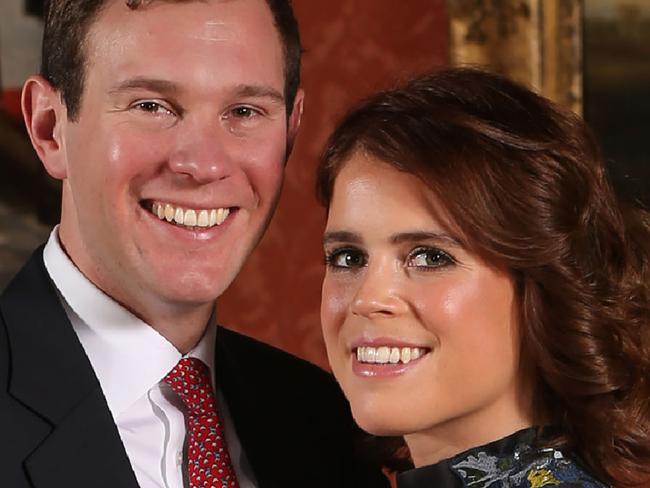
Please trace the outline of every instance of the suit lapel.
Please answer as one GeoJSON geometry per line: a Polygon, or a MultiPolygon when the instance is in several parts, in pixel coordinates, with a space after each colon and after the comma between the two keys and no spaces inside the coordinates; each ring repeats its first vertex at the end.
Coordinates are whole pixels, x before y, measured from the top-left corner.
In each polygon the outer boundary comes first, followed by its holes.
{"type": "Polygon", "coordinates": [[[36,252],[0,298],[0,310],[6,324],[11,353],[11,375],[9,393],[34,413],[52,425],[51,433],[39,441],[25,465],[35,487],[109,486],[138,487],[117,430],[96,377],[81,345],[71,326],[43,264],[42,248],[36,252]]]}
{"type": "Polygon", "coordinates": [[[36,488],[73,487],[93,486],[98,488],[131,487],[136,488],[138,485],[102,393],[100,389],[96,389],[81,402],[70,415],[61,421],[50,435],[27,460],[25,464],[32,482],[36,488]]]}
{"type": "Polygon", "coordinates": [[[268,352],[271,348],[257,343],[252,347],[254,341],[220,327],[217,334],[215,364],[217,384],[226,400],[239,439],[261,488],[274,487],[320,487],[341,486],[340,453],[342,446],[335,441],[344,441],[344,437],[338,434],[339,426],[345,424],[345,419],[334,418],[331,425],[315,425],[306,419],[305,410],[324,408],[317,397],[306,401],[294,392],[302,384],[288,377],[294,370],[279,369],[273,364],[279,351],[268,352]],[[313,406],[312,400],[318,404],[313,406]]]}
{"type": "Polygon", "coordinates": [[[229,339],[228,330],[219,328],[216,341],[215,373],[217,386],[222,392],[225,399],[240,442],[254,473],[256,479],[260,487],[273,486],[281,486],[280,480],[269,466],[268,459],[273,457],[278,448],[266,440],[273,440],[274,432],[270,431],[270,424],[261,422],[254,410],[260,408],[259,400],[256,390],[256,386],[247,382],[245,374],[237,368],[235,355],[228,344],[229,339]],[[244,389],[250,390],[245,393],[244,389]]]}

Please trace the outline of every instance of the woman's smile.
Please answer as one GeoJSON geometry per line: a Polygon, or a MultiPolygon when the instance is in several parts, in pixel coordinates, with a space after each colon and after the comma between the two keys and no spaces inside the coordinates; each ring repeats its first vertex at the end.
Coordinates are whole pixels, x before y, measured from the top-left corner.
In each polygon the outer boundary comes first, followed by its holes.
{"type": "Polygon", "coordinates": [[[324,249],[327,269],[324,281],[321,315],[330,364],[349,400],[356,420],[367,431],[381,435],[412,433],[433,435],[439,425],[466,427],[468,420],[490,426],[497,412],[512,411],[509,415],[519,425],[522,415],[519,411],[519,336],[513,284],[509,274],[488,265],[464,247],[462,237],[453,233],[450,226],[438,216],[446,214],[430,191],[418,177],[395,169],[387,164],[356,153],[344,165],[336,178],[324,238],[324,249]]]}

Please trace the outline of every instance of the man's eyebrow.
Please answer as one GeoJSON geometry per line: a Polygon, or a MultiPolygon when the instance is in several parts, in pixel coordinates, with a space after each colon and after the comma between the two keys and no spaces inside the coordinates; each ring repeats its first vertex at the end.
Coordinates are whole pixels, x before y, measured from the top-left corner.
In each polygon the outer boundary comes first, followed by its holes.
{"type": "Polygon", "coordinates": [[[285,98],[283,94],[274,88],[263,85],[238,85],[235,89],[235,94],[240,97],[263,98],[269,98],[278,103],[283,104],[285,103],[285,98]]]}
{"type": "Polygon", "coordinates": [[[461,243],[457,238],[445,233],[425,231],[413,231],[411,232],[404,232],[391,235],[389,240],[393,244],[397,244],[429,240],[434,241],[442,241],[457,247],[462,247],[461,243]]]}
{"type": "Polygon", "coordinates": [[[125,80],[112,87],[109,93],[117,93],[125,91],[141,89],[151,91],[168,94],[173,94],[177,93],[181,90],[176,83],[167,80],[151,78],[138,77],[125,80]]]}
{"type": "MultiPolygon", "coordinates": [[[[175,94],[181,91],[179,86],[175,83],[167,80],[141,77],[136,77],[125,80],[112,87],[109,93],[117,93],[125,91],[141,89],[146,90],[163,93],[175,94]]],[[[262,85],[238,85],[234,90],[235,95],[241,97],[264,98],[269,98],[278,103],[285,104],[285,98],[283,94],[277,90],[271,87],[262,85]]]]}
{"type": "Polygon", "coordinates": [[[346,242],[356,244],[361,244],[363,239],[357,234],[352,232],[346,231],[332,231],[330,232],[326,232],[323,237],[323,245],[325,245],[334,242],[346,242]]]}

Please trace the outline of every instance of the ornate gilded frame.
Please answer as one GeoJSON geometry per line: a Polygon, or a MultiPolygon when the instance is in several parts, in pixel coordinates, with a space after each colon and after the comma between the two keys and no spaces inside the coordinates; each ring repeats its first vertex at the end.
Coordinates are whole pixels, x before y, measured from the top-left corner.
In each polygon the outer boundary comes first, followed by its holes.
{"type": "Polygon", "coordinates": [[[448,0],[448,11],[450,19],[450,61],[452,65],[469,65],[480,66],[507,75],[533,88],[544,95],[570,108],[578,113],[582,113],[582,28],[583,0],[448,0]]]}

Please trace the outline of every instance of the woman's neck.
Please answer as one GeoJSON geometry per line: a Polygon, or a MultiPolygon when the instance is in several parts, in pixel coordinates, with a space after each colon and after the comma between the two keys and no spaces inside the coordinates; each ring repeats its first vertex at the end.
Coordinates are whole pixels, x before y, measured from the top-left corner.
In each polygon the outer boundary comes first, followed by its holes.
{"type": "Polygon", "coordinates": [[[406,443],[409,448],[414,465],[418,467],[433,464],[456,455],[469,449],[495,441],[508,436],[520,430],[534,425],[531,401],[502,401],[476,411],[467,413],[459,417],[447,420],[424,431],[408,434],[404,436],[406,443]]]}

